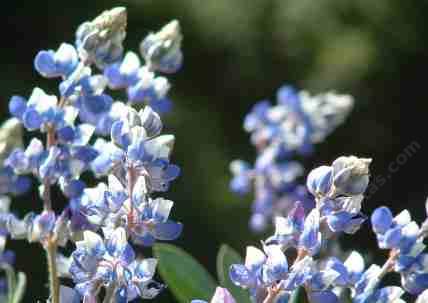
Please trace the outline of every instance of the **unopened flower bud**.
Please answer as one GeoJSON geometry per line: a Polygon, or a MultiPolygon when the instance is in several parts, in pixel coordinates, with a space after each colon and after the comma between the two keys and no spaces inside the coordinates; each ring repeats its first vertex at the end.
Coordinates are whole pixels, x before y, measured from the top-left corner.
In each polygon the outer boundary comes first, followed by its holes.
{"type": "Polygon", "coordinates": [[[174,73],[182,66],[183,56],[181,50],[182,36],[179,23],[177,20],[173,20],[162,28],[159,32],[150,34],[140,43],[140,52],[149,65],[151,69],[160,71],[166,73],[174,73]]]}
{"type": "Polygon", "coordinates": [[[119,60],[123,53],[123,47],[122,43],[126,35],[127,15],[126,8],[122,7],[118,7],[105,11],[93,20],[81,24],[76,32],[76,46],[82,61],[95,63],[98,67],[103,68],[105,65],[113,63],[119,60]]]}
{"type": "Polygon", "coordinates": [[[365,158],[358,158],[354,156],[347,157],[343,156],[335,160],[332,165],[333,169],[333,183],[335,187],[335,195],[356,195],[363,194],[368,186],[369,180],[369,165],[372,160],[365,158]]]}
{"type": "Polygon", "coordinates": [[[315,196],[322,196],[327,195],[330,191],[332,184],[332,175],[333,169],[329,166],[320,166],[310,172],[307,178],[307,187],[310,192],[315,196]]]}
{"type": "Polygon", "coordinates": [[[23,147],[22,134],[22,125],[19,120],[15,118],[12,118],[5,121],[0,127],[0,158],[1,164],[14,148],[23,147]]]}

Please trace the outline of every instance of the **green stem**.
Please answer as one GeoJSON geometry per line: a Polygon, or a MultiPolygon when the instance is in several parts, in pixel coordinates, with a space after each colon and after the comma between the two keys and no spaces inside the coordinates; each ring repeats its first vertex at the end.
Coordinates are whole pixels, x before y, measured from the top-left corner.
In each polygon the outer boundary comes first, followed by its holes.
{"type": "Polygon", "coordinates": [[[5,272],[7,281],[7,301],[8,303],[12,303],[14,291],[15,291],[15,286],[16,278],[15,273],[12,267],[8,264],[4,264],[3,263],[2,268],[5,272]]]}
{"type": "Polygon", "coordinates": [[[107,288],[106,286],[106,292],[105,296],[103,300],[103,303],[112,303],[114,302],[114,298],[115,290],[116,286],[115,283],[111,283],[107,288]]]}
{"type": "MultiPolygon", "coordinates": [[[[59,303],[59,282],[56,259],[57,253],[57,242],[55,237],[52,233],[45,242],[44,248],[46,252],[47,261],[48,265],[49,279],[49,284],[51,303],[59,303]]],[[[44,190],[43,199],[44,211],[52,211],[52,206],[50,184],[49,180],[44,180],[44,190]]],[[[55,129],[49,124],[47,131],[46,145],[47,149],[48,149],[56,144],[55,129]]],[[[64,103],[64,99],[61,99],[60,106],[62,107],[64,103]]]]}
{"type": "Polygon", "coordinates": [[[49,239],[47,244],[45,248],[47,257],[49,276],[49,284],[51,300],[51,303],[59,303],[59,285],[59,281],[57,267],[56,258],[57,250],[57,246],[56,242],[49,239]]]}
{"type": "Polygon", "coordinates": [[[20,272],[18,272],[16,283],[15,282],[16,286],[13,294],[12,303],[20,303],[22,300],[24,295],[27,282],[26,276],[24,273],[20,272]]]}

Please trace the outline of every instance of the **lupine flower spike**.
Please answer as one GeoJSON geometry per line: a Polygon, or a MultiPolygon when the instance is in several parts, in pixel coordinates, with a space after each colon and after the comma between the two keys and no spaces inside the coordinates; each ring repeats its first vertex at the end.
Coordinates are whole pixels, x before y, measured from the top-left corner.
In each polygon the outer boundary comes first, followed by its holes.
{"type": "Polygon", "coordinates": [[[3,165],[0,172],[0,206],[1,252],[6,263],[11,263],[8,251],[3,249],[6,236],[41,243],[47,254],[50,276],[50,303],[81,302],[98,302],[100,294],[104,293],[104,302],[127,302],[138,298],[153,299],[165,286],[153,280],[157,263],[155,258],[143,258],[135,254],[133,245],[152,246],[157,240],[166,241],[177,239],[182,230],[182,224],[168,219],[174,202],[160,197],[152,198],[154,192],[167,192],[170,183],[181,173],[179,167],[169,162],[175,140],[173,135],[161,135],[162,125],[160,114],[171,109],[171,103],[167,96],[170,86],[166,77],[155,75],[158,71],[171,73],[179,70],[182,60],[180,27],[178,21],[173,21],[158,33],[149,35],[141,44],[142,58],[135,53],[124,51],[123,42],[126,36],[127,14],[125,7],[118,7],[104,12],[93,20],[84,22],[77,29],[74,43],[61,43],[57,49],[40,51],[35,57],[34,68],[43,78],[58,79],[58,95],[35,87],[29,97],[13,96],[9,103],[9,110],[14,118],[3,124],[0,130],[0,155],[3,165]],[[42,211],[26,214],[22,220],[9,210],[9,194],[16,195],[26,191],[30,184],[25,175],[31,175],[38,180],[42,211]],[[58,207],[51,199],[51,186],[58,186],[69,204],[57,214],[58,207]],[[92,172],[96,177],[107,176],[108,185],[102,182],[90,189],[80,178],[82,174],[92,172]],[[32,132],[38,131],[45,135],[45,139],[32,138],[26,147],[22,142],[22,128],[32,132]],[[76,247],[70,258],[57,253],[58,246],[65,247],[73,242],[76,247]],[[75,285],[74,289],[59,285],[59,274],[72,280],[75,285]],[[124,101],[115,101],[108,90],[122,90],[124,101]],[[144,103],[139,112],[131,106],[136,103],[144,103]]]}

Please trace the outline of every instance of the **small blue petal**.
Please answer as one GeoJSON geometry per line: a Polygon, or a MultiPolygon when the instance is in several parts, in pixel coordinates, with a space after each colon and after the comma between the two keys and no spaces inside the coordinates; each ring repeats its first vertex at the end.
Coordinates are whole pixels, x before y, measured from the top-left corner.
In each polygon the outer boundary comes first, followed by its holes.
{"type": "Polygon", "coordinates": [[[69,142],[73,141],[75,137],[75,133],[74,128],[70,126],[66,126],[58,130],[57,133],[58,139],[62,141],[63,142],[69,142]]]}
{"type": "Polygon", "coordinates": [[[349,279],[348,271],[344,264],[338,259],[334,257],[330,257],[326,265],[326,269],[327,268],[334,270],[335,272],[340,274],[337,279],[333,282],[336,285],[344,286],[344,287],[350,282],[349,279]]]}
{"type": "Polygon", "coordinates": [[[151,102],[149,102],[149,106],[156,112],[159,114],[163,114],[167,113],[171,111],[173,107],[173,102],[168,98],[160,98],[162,99],[154,100],[151,102]]]}
{"type": "Polygon", "coordinates": [[[243,175],[237,175],[231,180],[230,185],[231,190],[236,193],[242,195],[249,193],[249,192],[251,189],[251,184],[250,180],[247,176],[243,175]]]}
{"type": "Polygon", "coordinates": [[[17,176],[17,177],[11,188],[11,192],[17,195],[22,194],[26,192],[30,189],[32,184],[30,179],[28,177],[22,176],[17,176]]]}
{"type": "Polygon", "coordinates": [[[341,211],[334,214],[328,215],[327,218],[327,223],[330,229],[334,232],[338,232],[343,231],[345,230],[347,226],[349,221],[352,219],[353,215],[345,211],[341,211]]]}
{"type": "Polygon", "coordinates": [[[385,207],[378,207],[373,213],[371,217],[371,221],[373,228],[373,229],[376,233],[380,233],[382,234],[386,232],[390,227],[392,224],[393,220],[393,216],[389,208],[385,207]]]}
{"type": "Polygon", "coordinates": [[[177,178],[180,174],[180,167],[176,165],[168,165],[167,169],[166,169],[164,177],[167,181],[171,181],[177,178]]]}
{"type": "Polygon", "coordinates": [[[293,86],[289,85],[284,85],[278,89],[277,94],[277,100],[278,104],[286,105],[287,106],[291,106],[295,108],[296,104],[298,104],[299,100],[299,98],[296,90],[293,86]]]}
{"type": "Polygon", "coordinates": [[[320,217],[319,211],[317,209],[313,209],[308,215],[305,220],[305,224],[304,229],[300,237],[299,243],[299,247],[300,247],[308,251],[312,255],[317,253],[321,245],[321,236],[319,231],[320,217]]]}
{"type": "Polygon", "coordinates": [[[182,223],[178,223],[168,220],[167,222],[163,223],[156,224],[156,225],[153,231],[153,235],[156,239],[166,241],[171,240],[175,240],[181,234],[183,227],[182,223]]]}
{"type": "Polygon", "coordinates": [[[332,186],[333,180],[332,176],[333,172],[332,167],[328,166],[320,166],[310,172],[307,178],[307,187],[310,192],[315,196],[320,195],[326,195],[330,190],[332,186]]]}
{"type": "Polygon", "coordinates": [[[51,77],[56,77],[60,75],[61,74],[58,74],[54,59],[54,52],[51,50],[47,51],[40,51],[36,56],[34,62],[34,66],[35,68],[42,76],[50,78],[51,77]]]}
{"type": "Polygon", "coordinates": [[[143,236],[135,236],[134,241],[137,244],[148,247],[152,246],[155,242],[156,240],[151,234],[147,234],[143,236]]]}
{"type": "Polygon", "coordinates": [[[85,182],[76,179],[74,180],[70,180],[65,186],[63,190],[64,194],[69,198],[76,198],[80,196],[83,192],[86,186],[85,182]]]}
{"type": "Polygon", "coordinates": [[[38,129],[40,128],[43,122],[43,118],[42,117],[36,110],[32,109],[27,109],[23,115],[22,117],[24,126],[29,130],[33,130],[38,129]]]}
{"type": "Polygon", "coordinates": [[[27,108],[26,101],[26,99],[22,97],[18,96],[14,96],[10,99],[9,104],[9,112],[15,117],[21,120],[22,120],[24,114],[27,108]]]}
{"type": "Polygon", "coordinates": [[[402,235],[400,226],[398,226],[394,228],[387,231],[384,236],[384,241],[385,247],[382,248],[398,248],[399,244],[401,240],[402,235]]]}

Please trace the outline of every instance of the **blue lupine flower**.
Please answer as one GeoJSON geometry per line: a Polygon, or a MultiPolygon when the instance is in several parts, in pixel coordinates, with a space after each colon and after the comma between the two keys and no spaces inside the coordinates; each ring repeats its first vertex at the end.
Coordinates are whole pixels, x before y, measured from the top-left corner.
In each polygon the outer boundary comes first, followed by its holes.
{"type": "MultiPolygon", "coordinates": [[[[267,267],[266,265],[267,261],[267,257],[264,252],[255,247],[249,246],[246,251],[245,264],[233,264],[230,268],[230,278],[233,283],[238,286],[250,290],[251,297],[255,298],[259,292],[263,292],[265,288],[269,287],[271,285],[265,285],[263,278],[263,273],[267,267]]],[[[286,273],[289,265],[286,262],[286,257],[280,259],[284,260],[285,258],[285,263],[282,263],[282,269],[277,272],[286,273]]]]}
{"type": "Polygon", "coordinates": [[[61,95],[73,104],[76,98],[83,96],[101,95],[104,91],[107,86],[108,79],[101,74],[92,75],[92,71],[90,67],[81,66],[70,76],[60,83],[59,88],[61,95]]]}
{"type": "MultiPolygon", "coordinates": [[[[90,223],[99,226],[102,224],[109,213],[114,213],[118,211],[127,197],[123,192],[123,194],[115,193],[109,190],[105,183],[99,183],[96,187],[92,188],[85,188],[81,196],[77,200],[76,198],[75,207],[79,208],[79,213],[83,214],[90,223]]],[[[114,177],[112,175],[109,179],[109,183],[111,184],[114,177]]]]}
{"type": "MultiPolygon", "coordinates": [[[[213,297],[212,298],[209,303],[236,303],[235,299],[233,297],[230,293],[226,288],[218,287],[217,287],[213,297]]],[[[208,303],[207,301],[201,300],[192,300],[191,303],[208,303]]]]}
{"type": "Polygon", "coordinates": [[[324,196],[328,194],[332,187],[333,181],[333,171],[332,167],[328,166],[321,166],[317,168],[312,170],[309,174],[307,178],[307,187],[310,192],[315,196],[324,196]]]}
{"type": "Polygon", "coordinates": [[[275,231],[274,235],[266,240],[267,243],[274,243],[279,244],[285,248],[292,247],[297,248],[299,241],[301,235],[304,229],[305,215],[305,211],[303,207],[300,202],[297,202],[294,208],[288,213],[287,217],[275,217],[275,231]]]}
{"type": "Polygon", "coordinates": [[[134,213],[130,212],[128,216],[129,220],[128,224],[128,228],[130,231],[133,242],[139,244],[146,246],[150,246],[157,240],[167,241],[174,240],[180,235],[183,227],[181,223],[177,223],[167,218],[173,205],[172,201],[161,198],[158,198],[153,200],[151,199],[146,203],[140,203],[140,207],[136,208],[134,213]]]}
{"type": "Polygon", "coordinates": [[[361,276],[364,271],[364,261],[358,253],[353,252],[344,263],[335,257],[327,257],[319,260],[319,261],[316,265],[312,267],[312,274],[310,280],[307,281],[305,287],[308,297],[314,302],[341,302],[340,298],[340,294],[344,288],[353,288],[355,284],[359,281],[361,276]]]}
{"type": "Polygon", "coordinates": [[[123,47],[122,43],[126,35],[127,13],[125,7],[118,7],[105,11],[93,20],[85,22],[79,26],[76,32],[76,41],[75,43],[81,60],[85,62],[95,63],[99,68],[103,68],[107,65],[117,62],[121,58],[123,51],[123,47]]]}
{"type": "MultiPolygon", "coordinates": [[[[405,290],[411,294],[416,295],[417,295],[421,294],[424,290],[428,289],[428,266],[425,264],[423,268],[419,271],[411,271],[404,273],[401,275],[402,279],[402,285],[405,290]]],[[[425,255],[425,259],[428,259],[426,256],[425,255]]],[[[425,261],[426,264],[428,261],[425,261]]]]}
{"type": "MultiPolygon", "coordinates": [[[[78,213],[82,214],[92,225],[99,227],[104,226],[111,221],[119,217],[119,212],[125,202],[128,198],[128,192],[118,179],[114,175],[109,175],[108,180],[108,187],[105,183],[100,183],[94,188],[85,188],[82,194],[76,202],[75,206],[79,209],[78,213]]],[[[114,227],[116,226],[116,222],[112,222],[114,227]]]]}
{"type": "Polygon", "coordinates": [[[144,177],[140,177],[134,186],[134,194],[132,198],[132,203],[129,198],[127,190],[115,176],[109,174],[109,181],[108,188],[105,184],[101,183],[95,188],[88,188],[84,190],[79,202],[80,208],[80,212],[93,224],[109,229],[114,228],[118,223],[124,227],[130,234],[133,242],[140,245],[149,246],[153,245],[156,240],[174,240],[179,236],[182,230],[182,224],[168,219],[169,214],[173,205],[172,201],[159,198],[152,200],[146,196],[147,190],[145,186],[144,177]]]}
{"type": "Polygon", "coordinates": [[[23,174],[32,173],[37,175],[40,162],[45,153],[43,143],[39,139],[33,138],[30,142],[25,151],[19,148],[15,149],[9,156],[5,161],[5,165],[12,168],[16,174],[23,174]]]}
{"type": "Polygon", "coordinates": [[[64,111],[58,107],[58,101],[56,96],[52,95],[47,95],[41,88],[35,88],[32,93],[27,103],[24,97],[16,96],[12,97],[9,104],[9,109],[12,115],[20,120],[28,130],[44,129],[48,125],[58,128],[65,124],[64,117],[64,111]]]}
{"type": "Polygon", "coordinates": [[[106,94],[102,94],[98,95],[94,95],[82,96],[76,100],[75,106],[79,108],[79,116],[82,121],[92,124],[96,127],[97,132],[101,133],[105,133],[105,119],[107,119],[113,103],[112,97],[106,94]]]}
{"type": "Polygon", "coordinates": [[[321,246],[321,234],[319,230],[320,228],[320,215],[319,211],[315,207],[308,215],[305,220],[304,227],[301,235],[299,239],[299,243],[298,245],[299,249],[303,249],[311,255],[317,254],[321,246]]]}
{"type": "Polygon", "coordinates": [[[267,243],[273,243],[281,245],[285,248],[292,247],[302,250],[311,255],[317,254],[321,245],[320,220],[320,215],[318,210],[314,209],[305,217],[305,212],[301,203],[297,203],[294,209],[290,211],[287,218],[281,217],[276,217],[275,226],[275,234],[271,237],[267,239],[267,243]]]}
{"type": "MultiPolygon", "coordinates": [[[[404,303],[400,298],[405,292],[399,287],[394,286],[390,286],[379,288],[381,268],[376,265],[371,265],[367,270],[362,273],[359,273],[360,278],[358,280],[353,286],[352,298],[354,303],[390,303],[388,302],[397,303],[404,303]]],[[[348,269],[350,264],[348,261],[348,269]]]]}
{"type": "Polygon", "coordinates": [[[30,189],[31,185],[31,181],[29,178],[15,174],[11,167],[0,168],[0,194],[6,194],[10,193],[15,195],[19,195],[25,193],[30,189]]]}
{"type": "Polygon", "coordinates": [[[365,215],[360,212],[361,208],[361,203],[364,197],[363,194],[368,185],[369,175],[369,171],[368,167],[371,161],[370,159],[364,159],[352,156],[348,157],[340,157],[333,162],[332,166],[321,166],[311,171],[307,179],[307,189],[314,195],[317,202],[317,207],[320,211],[321,219],[326,222],[331,232],[345,232],[351,234],[355,233],[366,219],[365,215]]]}
{"type": "Polygon", "coordinates": [[[56,219],[56,217],[53,211],[43,211],[41,214],[37,215],[33,213],[28,213],[22,220],[18,219],[15,215],[11,213],[5,212],[0,213],[0,229],[4,235],[10,235],[12,239],[26,239],[30,242],[39,242],[43,243],[52,233],[54,230],[56,219]]]}
{"type": "Polygon", "coordinates": [[[170,88],[170,85],[166,77],[159,76],[155,76],[155,74],[149,70],[147,66],[145,66],[140,68],[135,76],[136,80],[128,87],[127,92],[129,102],[134,103],[145,103],[150,106],[155,105],[165,99],[170,88]]]}
{"type": "Polygon", "coordinates": [[[353,97],[349,95],[339,94],[331,91],[312,96],[307,91],[300,91],[299,96],[302,110],[309,119],[312,133],[310,135],[311,142],[316,143],[323,141],[329,134],[341,124],[342,124],[351,111],[354,103],[353,97]]]}
{"type": "Polygon", "coordinates": [[[311,151],[313,144],[321,141],[339,125],[341,124],[352,108],[353,102],[352,97],[345,95],[338,95],[334,93],[329,93],[311,96],[306,91],[296,92],[291,86],[283,86],[278,90],[277,97],[278,104],[273,106],[264,101],[256,105],[251,114],[246,117],[245,125],[245,129],[252,133],[252,143],[261,148],[267,144],[281,144],[284,150],[299,151],[305,154],[311,151]]]}
{"type": "Polygon", "coordinates": [[[74,71],[78,64],[78,56],[77,52],[73,46],[69,44],[62,43],[57,51],[51,50],[44,50],[39,52],[36,56],[34,63],[35,69],[44,77],[48,78],[61,77],[65,77],[69,75],[74,71]]]}
{"type": "Polygon", "coordinates": [[[393,286],[389,286],[373,291],[367,292],[355,297],[352,302],[359,303],[404,303],[403,299],[400,299],[404,292],[400,287],[393,286]]]}
{"type": "Polygon", "coordinates": [[[312,278],[314,261],[311,257],[307,256],[293,264],[286,280],[282,280],[279,285],[281,289],[290,292],[297,289],[312,278]]]}
{"type": "Polygon", "coordinates": [[[151,69],[160,71],[166,73],[173,73],[177,71],[181,68],[183,61],[183,55],[181,49],[182,36],[179,23],[177,20],[173,20],[166,25],[158,32],[149,34],[140,44],[140,51],[146,62],[151,69]]]}
{"type": "Polygon", "coordinates": [[[126,231],[122,228],[118,228],[108,235],[105,241],[96,233],[89,231],[84,231],[84,240],[76,243],[77,248],[72,255],[73,260],[70,268],[70,272],[76,285],[76,290],[86,299],[95,298],[99,291],[101,285],[108,287],[114,287],[115,292],[115,296],[119,302],[127,302],[139,297],[146,299],[155,297],[163,287],[152,280],[154,274],[157,261],[151,258],[141,260],[135,259],[135,254],[132,248],[127,242],[126,231]]]}
{"type": "Polygon", "coordinates": [[[234,176],[230,185],[232,190],[236,192],[240,191],[242,194],[254,187],[255,193],[255,198],[252,209],[253,214],[250,220],[250,226],[255,231],[263,231],[272,217],[286,213],[293,208],[295,201],[302,200],[307,204],[309,198],[311,201],[308,209],[312,208],[312,199],[306,194],[306,190],[300,186],[296,185],[296,180],[301,176],[303,169],[299,162],[294,161],[278,163],[268,161],[262,165],[258,161],[255,168],[251,168],[245,161],[237,160],[231,163],[230,168],[234,176]]]}
{"type": "Polygon", "coordinates": [[[264,247],[265,253],[254,247],[247,247],[247,251],[245,264],[233,264],[230,268],[230,277],[233,283],[236,285],[249,290],[252,298],[258,301],[263,301],[263,296],[266,296],[268,288],[275,286],[284,291],[289,292],[293,291],[307,281],[311,276],[312,258],[306,257],[294,264],[289,271],[287,260],[279,245],[268,245],[264,247]]]}
{"type": "MultiPolygon", "coordinates": [[[[289,160],[296,154],[307,155],[313,150],[313,144],[321,141],[339,125],[343,122],[353,106],[352,96],[340,95],[331,92],[313,96],[304,91],[299,92],[290,86],[282,86],[277,93],[277,104],[273,105],[268,101],[262,101],[256,104],[246,117],[244,123],[244,129],[251,134],[251,142],[256,146],[258,153],[254,168],[233,172],[234,176],[231,183],[232,190],[239,193],[249,192],[250,185],[254,184],[255,194],[254,213],[250,221],[251,228],[259,231],[266,228],[268,220],[276,216],[285,214],[293,208],[293,201],[291,197],[299,190],[297,182],[303,171],[302,166],[297,162],[289,160]]],[[[363,168],[368,166],[366,159],[357,159],[351,158],[340,159],[331,167],[323,167],[309,175],[308,182],[308,189],[318,200],[321,196],[333,198],[339,198],[343,185],[339,182],[356,183],[363,179],[368,179],[368,173],[363,174],[360,179],[344,180],[334,178],[335,170],[344,166],[353,171],[354,175],[362,174],[363,168]],[[343,163],[344,159],[352,163],[343,163]]],[[[364,217],[354,210],[345,210],[346,214],[336,212],[344,210],[335,206],[334,208],[329,207],[327,212],[321,210],[321,218],[331,215],[328,220],[334,232],[343,231],[350,233],[355,232],[364,220],[364,217]]],[[[313,199],[304,199],[308,211],[314,206],[313,199]]],[[[345,184],[348,186],[363,187],[362,184],[345,184]]],[[[351,207],[348,200],[347,207],[351,207]]],[[[320,207],[324,203],[318,203],[320,207]]]]}
{"type": "Polygon", "coordinates": [[[46,240],[51,235],[53,231],[55,226],[56,218],[54,211],[44,211],[39,215],[35,216],[29,223],[27,226],[28,240],[30,242],[42,242],[46,240]]]}
{"type": "Polygon", "coordinates": [[[348,157],[340,157],[335,160],[331,166],[321,166],[311,171],[307,179],[307,185],[308,189],[314,196],[334,198],[338,196],[357,196],[363,194],[368,186],[369,178],[369,164],[371,163],[371,159],[358,158],[354,156],[348,157]]]}
{"type": "Polygon", "coordinates": [[[230,170],[233,174],[233,178],[230,183],[230,187],[233,192],[240,194],[244,194],[248,193],[251,189],[251,179],[252,179],[250,166],[247,162],[240,160],[235,160],[230,163],[230,170]]]}
{"type": "Polygon", "coordinates": [[[92,135],[94,128],[88,125],[81,124],[78,128],[67,126],[60,128],[57,132],[57,138],[60,144],[52,146],[45,150],[41,141],[37,139],[33,139],[25,150],[19,149],[14,150],[5,161],[5,164],[13,169],[15,173],[20,174],[32,173],[37,177],[43,180],[48,180],[52,184],[56,182],[62,177],[64,179],[60,182],[66,183],[70,180],[78,178],[83,171],[89,168],[89,164],[96,158],[98,154],[95,149],[87,145],[88,142],[92,135]]]}
{"type": "Polygon", "coordinates": [[[245,116],[244,123],[244,129],[248,132],[252,132],[262,128],[263,127],[268,123],[267,115],[268,109],[269,109],[271,105],[269,101],[262,101],[257,103],[252,107],[252,108],[250,112],[245,116]]]}
{"type": "Polygon", "coordinates": [[[346,267],[348,275],[348,278],[351,285],[355,285],[361,278],[364,272],[365,268],[365,263],[363,257],[356,251],[352,251],[346,260],[345,259],[344,266],[346,267]]]}
{"type": "Polygon", "coordinates": [[[411,221],[410,213],[406,210],[403,211],[393,219],[391,211],[386,207],[380,207],[374,211],[371,217],[372,225],[377,237],[379,247],[383,249],[399,249],[401,254],[408,254],[416,243],[419,235],[419,228],[415,221],[411,221]]]}
{"type": "Polygon", "coordinates": [[[63,212],[64,220],[66,223],[67,228],[65,232],[64,238],[70,237],[68,238],[74,239],[76,235],[82,234],[80,233],[85,230],[96,231],[100,228],[98,225],[91,223],[87,216],[85,215],[84,210],[85,210],[81,204],[84,193],[85,188],[79,196],[70,197],[69,203],[66,207],[63,212]]]}
{"type": "Polygon", "coordinates": [[[98,157],[92,164],[93,170],[98,174],[106,174],[113,170],[114,174],[125,183],[126,175],[125,170],[129,168],[133,170],[136,176],[145,176],[148,190],[151,191],[166,191],[169,186],[169,182],[177,178],[180,172],[178,166],[169,163],[169,156],[172,150],[174,142],[174,136],[170,135],[164,135],[158,136],[161,130],[162,126],[159,116],[148,107],[138,113],[130,111],[127,117],[115,122],[112,127],[112,139],[118,146],[101,141],[97,142],[95,148],[101,153],[98,157]]]}
{"type": "Polygon", "coordinates": [[[112,89],[120,89],[125,88],[135,83],[138,79],[138,72],[141,65],[140,59],[138,57],[134,52],[128,52],[125,56],[122,61],[108,66],[104,70],[104,75],[108,80],[108,86],[112,89]]]}

